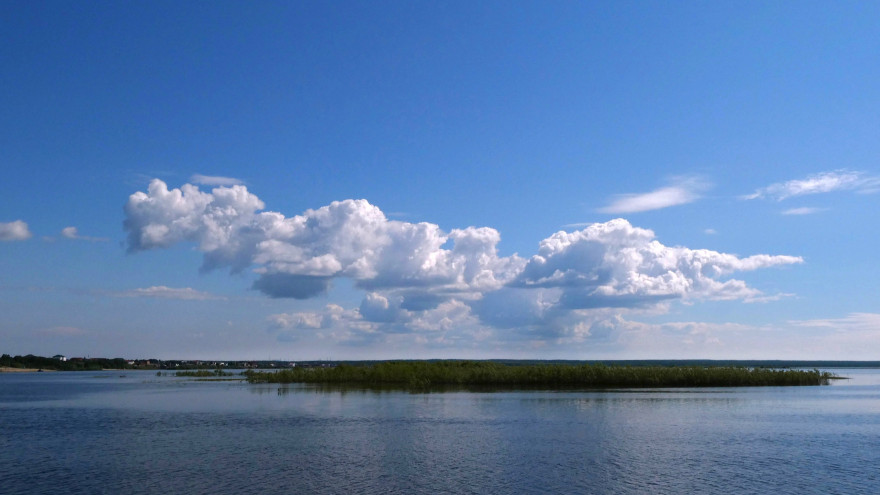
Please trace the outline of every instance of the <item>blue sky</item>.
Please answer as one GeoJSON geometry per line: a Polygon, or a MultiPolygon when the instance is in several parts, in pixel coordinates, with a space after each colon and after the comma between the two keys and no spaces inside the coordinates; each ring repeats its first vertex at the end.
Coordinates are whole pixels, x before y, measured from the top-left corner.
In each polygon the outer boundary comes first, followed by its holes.
{"type": "Polygon", "coordinates": [[[488,358],[771,358],[876,359],[880,352],[880,268],[876,261],[880,118],[879,5],[868,2],[454,2],[441,5],[418,2],[8,2],[0,3],[0,352],[128,357],[253,359],[488,358]]]}

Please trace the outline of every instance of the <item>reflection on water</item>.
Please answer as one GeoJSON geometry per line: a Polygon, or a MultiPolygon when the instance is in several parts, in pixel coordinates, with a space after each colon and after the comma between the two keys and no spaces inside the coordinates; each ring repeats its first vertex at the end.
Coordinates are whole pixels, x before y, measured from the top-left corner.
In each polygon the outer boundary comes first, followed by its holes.
{"type": "Polygon", "coordinates": [[[570,390],[561,391],[459,390],[431,393],[305,385],[251,385],[240,382],[200,382],[145,373],[73,373],[0,375],[0,490],[4,493],[207,493],[211,492],[336,493],[877,493],[880,455],[880,373],[876,370],[846,370],[839,373],[853,378],[827,387],[688,389],[612,391],[570,390]]]}

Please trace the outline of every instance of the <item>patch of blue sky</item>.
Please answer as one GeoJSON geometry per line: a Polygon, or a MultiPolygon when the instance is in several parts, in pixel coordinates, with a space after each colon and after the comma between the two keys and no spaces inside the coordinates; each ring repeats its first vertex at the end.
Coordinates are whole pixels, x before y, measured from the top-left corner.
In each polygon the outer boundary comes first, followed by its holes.
{"type": "MultiPolygon", "coordinates": [[[[873,248],[879,239],[871,216],[879,197],[869,184],[876,176],[878,112],[876,5],[865,2],[738,4],[616,2],[612,4],[469,2],[435,5],[409,3],[236,2],[69,3],[11,1],[0,5],[1,104],[6,117],[0,121],[0,239],[0,288],[23,305],[2,309],[0,327],[18,347],[0,351],[54,354],[78,340],[126,356],[145,350],[159,357],[207,349],[229,358],[286,345],[292,357],[316,357],[343,345],[349,355],[381,356],[385,349],[408,355],[516,355],[588,357],[600,347],[595,335],[625,336],[612,346],[621,358],[641,352],[624,337],[636,332],[673,355],[682,332],[652,332],[636,322],[712,322],[703,350],[692,337],[677,357],[699,357],[734,328],[721,323],[776,327],[795,340],[801,328],[785,322],[808,319],[848,322],[847,315],[880,312],[873,248]],[[735,254],[741,259],[758,254],[803,257],[803,263],[735,271],[715,280],[742,280],[746,290],[695,288],[690,265],[670,269],[667,281],[645,265],[634,276],[601,285],[605,291],[673,298],[663,306],[630,308],[619,305],[563,312],[558,308],[559,286],[533,292],[521,329],[495,328],[476,302],[498,288],[473,279],[457,286],[426,268],[419,277],[378,265],[353,265],[332,274],[329,289],[310,299],[269,299],[253,288],[262,270],[326,276],[349,255],[298,241],[261,248],[260,256],[230,248],[249,264],[231,276],[228,266],[201,273],[206,238],[183,236],[167,247],[126,254],[123,206],[156,177],[173,189],[198,181],[204,194],[234,178],[285,219],[346,199],[365,199],[401,225],[436,224],[444,234],[471,226],[496,229],[499,260],[517,253],[528,261],[556,231],[577,231],[621,217],[637,228],[651,229],[662,246],[735,254]],[[821,178],[842,180],[849,173],[864,181],[782,198],[768,189],[821,178]],[[383,322],[365,321],[359,310],[372,292],[372,305],[388,300],[383,322]],[[442,301],[438,307],[411,312],[409,301],[442,301]],[[291,324],[282,339],[269,328],[275,320],[291,324]],[[26,222],[30,238],[16,239],[15,221],[26,222]],[[324,326],[291,328],[320,317],[324,326]],[[190,347],[182,346],[175,336],[191,335],[190,347]],[[241,333],[220,338],[220,327],[241,333]],[[93,338],[98,328],[115,338],[93,338]],[[204,292],[224,300],[192,298],[204,292]],[[34,287],[60,290],[50,297],[34,287]],[[305,247],[314,258],[291,253],[305,247]],[[639,285],[642,275],[659,285],[639,285]]],[[[816,338],[804,344],[804,357],[846,358],[848,350],[877,349],[867,332],[825,357],[816,338]]],[[[729,347],[729,357],[751,357],[769,343],[753,331],[745,344],[729,347]]],[[[586,266],[580,258],[576,270],[585,278],[629,264],[586,266]]],[[[502,286],[524,278],[494,265],[488,269],[502,286]]],[[[457,245],[445,238],[437,257],[457,245]]],[[[460,260],[479,259],[474,250],[460,260]]],[[[232,237],[248,234],[231,227],[232,237]]]]}

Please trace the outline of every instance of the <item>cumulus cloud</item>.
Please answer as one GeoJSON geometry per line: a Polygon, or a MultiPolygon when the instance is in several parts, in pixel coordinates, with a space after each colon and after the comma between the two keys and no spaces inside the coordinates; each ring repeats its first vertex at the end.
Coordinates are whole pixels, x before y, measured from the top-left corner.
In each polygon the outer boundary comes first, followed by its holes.
{"type": "Polygon", "coordinates": [[[241,185],[244,181],[234,178],[219,176],[209,176],[198,174],[191,175],[190,181],[196,184],[211,186],[228,186],[241,185]]]}
{"type": "Polygon", "coordinates": [[[272,314],[268,317],[269,331],[277,334],[279,340],[286,341],[297,341],[304,332],[316,335],[320,338],[328,339],[336,343],[356,343],[374,340],[377,335],[376,324],[366,321],[355,308],[347,310],[336,304],[328,304],[322,310],[314,311],[272,314]]]}
{"type": "Polygon", "coordinates": [[[5,223],[0,221],[0,241],[21,241],[26,240],[32,237],[32,233],[30,231],[26,222],[19,220],[5,223]]]}
{"type": "Polygon", "coordinates": [[[344,200],[288,219],[279,213],[263,211],[264,203],[242,186],[220,187],[207,194],[188,184],[170,191],[165,183],[157,179],[151,182],[147,193],[139,192],[132,195],[125,207],[128,251],[132,252],[167,247],[183,241],[196,242],[204,255],[203,270],[227,267],[237,272],[255,264],[261,277],[253,287],[271,296],[305,298],[327,291],[330,278],[348,276],[364,289],[380,289],[430,287],[434,290],[469,291],[497,288],[512,279],[524,261],[516,256],[502,258],[497,255],[498,232],[490,228],[457,229],[446,234],[436,224],[389,221],[380,209],[364,200],[344,200]],[[452,249],[442,248],[449,240],[453,243],[452,249]]]}
{"type": "MultiPolygon", "coordinates": [[[[235,273],[249,268],[258,276],[252,287],[270,297],[305,299],[328,293],[335,278],[347,278],[366,293],[359,307],[346,310],[332,304],[322,312],[273,315],[270,326],[287,331],[318,329],[329,338],[355,341],[382,333],[437,332],[432,343],[453,342],[453,331],[484,335],[498,328],[530,332],[551,331],[572,339],[609,333],[584,323],[599,312],[663,308],[676,300],[691,301],[703,299],[752,301],[772,299],[731,274],[804,262],[799,256],[759,255],[744,257],[714,251],[662,245],[651,230],[635,227],[623,218],[590,225],[573,232],[561,231],[539,242],[538,253],[528,258],[498,255],[499,232],[489,227],[469,227],[444,231],[436,224],[389,220],[379,208],[364,200],[344,200],[291,217],[265,210],[263,202],[241,185],[224,186],[205,192],[190,184],[171,189],[161,180],[152,180],[147,191],[132,194],[125,206],[128,252],[170,247],[183,242],[194,243],[203,254],[202,270],[227,269],[235,273]]],[[[184,295],[188,289],[149,288],[140,292],[184,295]]]]}
{"type": "Polygon", "coordinates": [[[521,287],[556,287],[564,290],[559,302],[568,308],[614,307],[628,307],[652,304],[668,299],[682,298],[743,299],[757,296],[760,292],[737,280],[721,280],[722,277],[737,272],[804,262],[801,257],[759,255],[743,258],[715,251],[666,246],[656,241],[652,231],[635,227],[624,219],[616,219],[573,232],[558,232],[540,243],[539,252],[530,259],[512,284],[521,287]]]}
{"type": "Polygon", "coordinates": [[[603,213],[620,214],[633,213],[660,209],[692,202],[700,198],[702,193],[709,187],[707,183],[701,179],[689,177],[675,179],[671,185],[647,193],[618,195],[614,201],[609,205],[597,210],[603,213]]]}
{"type": "Polygon", "coordinates": [[[592,329],[616,335],[614,342],[628,349],[638,357],[658,358],[658,356],[669,358],[681,358],[686,357],[696,351],[706,357],[723,358],[729,359],[731,350],[735,348],[737,353],[753,344],[755,334],[768,331],[763,328],[734,323],[716,323],[688,321],[683,322],[647,323],[626,319],[619,315],[602,319],[593,324],[592,329]]]}
{"type": "Polygon", "coordinates": [[[62,229],[61,232],[61,236],[67,239],[76,240],[80,240],[92,242],[106,242],[110,240],[108,238],[100,237],[84,236],[79,234],[77,227],[70,226],[62,229]]]}
{"type": "Polygon", "coordinates": [[[145,288],[140,288],[119,292],[112,294],[118,297],[141,297],[167,299],[196,300],[202,300],[223,299],[222,297],[190,288],[172,288],[165,286],[153,286],[145,288]]]}
{"type": "Polygon", "coordinates": [[[276,334],[280,341],[296,341],[305,333],[339,344],[352,345],[381,342],[388,344],[405,342],[433,347],[447,347],[459,344],[473,346],[490,336],[491,332],[481,325],[469,306],[461,301],[454,300],[446,301],[431,309],[420,311],[402,310],[397,304],[376,293],[369,293],[360,308],[346,309],[334,304],[328,304],[323,310],[275,314],[268,317],[269,331],[276,334]]]}
{"type": "Polygon", "coordinates": [[[330,286],[331,277],[326,277],[303,275],[298,275],[283,273],[264,273],[259,279],[254,282],[253,288],[272,298],[284,298],[307,299],[327,292],[330,286]]]}
{"type": "Polygon", "coordinates": [[[806,178],[777,183],[758,189],[754,193],[744,196],[743,199],[756,199],[767,198],[781,201],[793,197],[839,191],[854,191],[860,193],[872,193],[880,191],[880,177],[870,176],[861,171],[835,170],[837,171],[824,172],[812,175],[806,178]]]}

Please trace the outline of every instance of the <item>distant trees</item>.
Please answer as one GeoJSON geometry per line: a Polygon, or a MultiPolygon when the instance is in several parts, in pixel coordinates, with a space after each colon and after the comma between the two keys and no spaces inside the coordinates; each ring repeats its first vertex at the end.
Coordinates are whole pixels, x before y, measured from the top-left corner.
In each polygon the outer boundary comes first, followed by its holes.
{"type": "Polygon", "coordinates": [[[24,356],[18,355],[13,357],[8,354],[3,354],[0,358],[0,366],[4,367],[71,371],[84,370],[121,369],[132,368],[124,358],[73,358],[65,361],[55,358],[36,356],[29,354],[24,356]]]}

